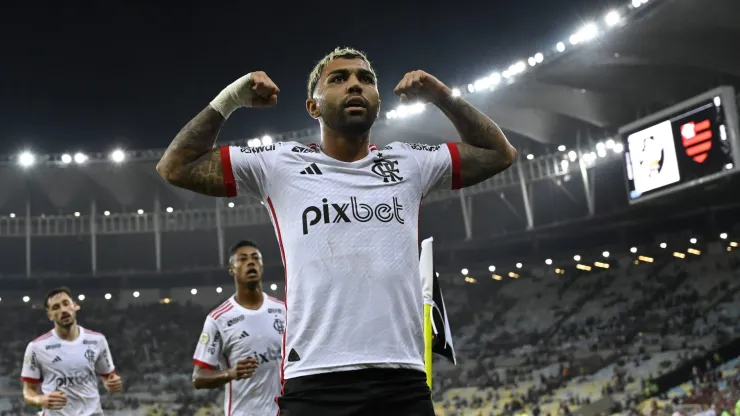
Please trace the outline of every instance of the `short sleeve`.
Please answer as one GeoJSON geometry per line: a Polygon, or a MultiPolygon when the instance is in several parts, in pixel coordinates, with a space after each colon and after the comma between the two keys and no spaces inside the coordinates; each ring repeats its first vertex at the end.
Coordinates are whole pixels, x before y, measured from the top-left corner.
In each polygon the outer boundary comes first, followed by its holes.
{"type": "Polygon", "coordinates": [[[266,146],[254,147],[220,146],[221,161],[227,193],[227,197],[231,197],[249,195],[259,200],[265,200],[268,196],[269,179],[281,142],[266,146]]]}
{"type": "Polygon", "coordinates": [[[106,376],[114,372],[115,368],[109,346],[106,338],[103,336],[100,347],[100,352],[97,359],[95,366],[96,372],[102,376],[106,376]]]}
{"type": "Polygon", "coordinates": [[[26,349],[23,362],[21,376],[22,381],[32,383],[40,383],[42,380],[42,375],[40,365],[33,344],[29,343],[26,349]]]}
{"type": "MultiPolygon", "coordinates": [[[[403,151],[409,153],[412,158],[416,160],[420,170],[422,192],[424,196],[433,191],[440,190],[460,189],[462,186],[460,172],[461,172],[460,157],[459,151],[456,143],[451,142],[438,145],[416,144],[410,144],[402,143],[398,144],[403,151]]],[[[395,148],[397,144],[391,145],[395,148]]]]}
{"type": "Polygon", "coordinates": [[[200,367],[208,369],[214,369],[218,368],[219,362],[219,358],[222,352],[223,344],[221,335],[219,330],[212,318],[207,317],[201,334],[197,344],[193,359],[193,364],[200,367]]]}

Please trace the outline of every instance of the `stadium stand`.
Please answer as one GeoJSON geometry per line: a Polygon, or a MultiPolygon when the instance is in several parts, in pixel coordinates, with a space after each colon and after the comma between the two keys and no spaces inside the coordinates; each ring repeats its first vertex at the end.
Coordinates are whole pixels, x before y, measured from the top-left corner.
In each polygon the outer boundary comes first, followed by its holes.
{"type": "MultiPolygon", "coordinates": [[[[512,170],[463,192],[443,192],[425,199],[421,229],[440,243],[435,254],[458,354],[458,365],[435,361],[434,405],[439,416],[535,415],[655,415],[740,414],[740,327],[739,228],[740,196],[726,189],[737,189],[738,181],[731,177],[714,185],[681,191],[659,203],[630,207],[624,192],[622,144],[612,136],[621,124],[722,84],[740,87],[740,62],[722,51],[733,50],[740,5],[738,1],[634,0],[597,26],[607,34],[590,43],[578,37],[529,62],[532,71],[509,66],[506,87],[492,91],[490,77],[460,87],[460,93],[499,121],[523,156],[512,170]],[[700,50],[708,55],[686,70],[685,50],[700,50]]],[[[224,272],[224,248],[231,240],[257,235],[266,258],[266,290],[282,297],[280,254],[264,206],[240,199],[217,202],[167,187],[155,178],[153,164],[161,155],[161,149],[86,155],[82,164],[69,155],[0,156],[0,326],[0,359],[0,416],[36,415],[36,411],[22,404],[18,379],[25,344],[50,327],[38,299],[49,288],[64,284],[85,295],[79,323],[106,334],[127,390],[121,397],[103,395],[107,415],[221,415],[221,391],[199,392],[190,387],[191,357],[205,314],[229,293],[230,283],[224,272]]],[[[447,140],[453,132],[436,115],[391,112],[374,133],[381,145],[390,137],[433,144],[447,140]],[[395,118],[418,117],[413,129],[395,118]]],[[[315,129],[239,143],[250,146],[266,145],[273,140],[316,142],[315,129]]]]}

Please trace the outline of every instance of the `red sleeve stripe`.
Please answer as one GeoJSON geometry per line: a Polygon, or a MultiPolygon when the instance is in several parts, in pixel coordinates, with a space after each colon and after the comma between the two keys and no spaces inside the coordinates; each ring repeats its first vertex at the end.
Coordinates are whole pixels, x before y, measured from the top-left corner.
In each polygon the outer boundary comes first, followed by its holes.
{"type": "Polygon", "coordinates": [[[451,159],[452,181],[451,189],[456,190],[462,188],[461,169],[461,160],[459,150],[456,143],[449,142],[451,143],[446,143],[447,147],[448,147],[451,159]]]}
{"type": "Polygon", "coordinates": [[[227,301],[223,303],[218,307],[213,310],[209,315],[213,318],[220,312],[228,307],[230,304],[229,300],[227,300],[227,301]]]}
{"type": "Polygon", "coordinates": [[[87,328],[85,328],[85,332],[90,333],[88,334],[103,335],[102,333],[91,330],[87,328]]]}
{"type": "Polygon", "coordinates": [[[226,313],[233,309],[233,305],[229,305],[227,308],[223,309],[214,315],[213,318],[215,320],[219,318],[225,314],[226,313]]]}
{"type": "Polygon", "coordinates": [[[269,295],[268,294],[268,298],[275,302],[279,303],[284,305],[285,303],[284,301],[277,298],[273,297],[269,295]]]}
{"type": "Polygon", "coordinates": [[[236,186],[231,160],[230,153],[230,147],[225,145],[220,147],[220,154],[223,173],[224,180],[224,184],[226,188],[227,197],[234,197],[237,195],[236,186]]]}
{"type": "Polygon", "coordinates": [[[199,367],[206,369],[213,370],[217,369],[217,367],[209,364],[205,362],[195,359],[193,359],[193,364],[199,367]]]}
{"type": "Polygon", "coordinates": [[[45,339],[51,337],[52,333],[53,330],[52,330],[38,337],[31,342],[37,342],[45,339]]]}
{"type": "Polygon", "coordinates": [[[34,383],[38,384],[39,383],[43,380],[41,379],[39,379],[27,377],[21,377],[21,379],[23,382],[34,383]]]}
{"type": "Polygon", "coordinates": [[[107,377],[111,375],[116,373],[115,369],[109,373],[100,373],[99,375],[103,377],[107,377]]]}

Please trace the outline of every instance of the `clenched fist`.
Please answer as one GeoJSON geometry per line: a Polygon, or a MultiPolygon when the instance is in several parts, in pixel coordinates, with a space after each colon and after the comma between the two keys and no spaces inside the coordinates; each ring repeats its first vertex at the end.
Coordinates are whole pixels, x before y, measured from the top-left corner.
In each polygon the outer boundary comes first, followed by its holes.
{"type": "Polygon", "coordinates": [[[452,95],[452,90],[443,83],[433,76],[421,70],[416,70],[406,74],[395,88],[394,93],[398,95],[403,103],[414,101],[437,103],[452,95]]]}
{"type": "Polygon", "coordinates": [[[255,107],[260,108],[276,106],[280,89],[263,71],[254,71],[238,79],[222,90],[220,94],[209,104],[226,119],[235,110],[242,107],[255,107]]]}
{"type": "Polygon", "coordinates": [[[231,368],[228,370],[230,378],[233,380],[238,380],[247,379],[252,377],[258,366],[258,362],[254,357],[249,357],[248,359],[242,360],[237,361],[236,366],[231,368]]]}
{"type": "Polygon", "coordinates": [[[47,395],[43,396],[41,407],[52,410],[60,410],[66,405],[67,401],[67,397],[63,392],[59,391],[55,391],[47,395]]]}
{"type": "Polygon", "coordinates": [[[109,392],[122,392],[122,382],[120,376],[114,373],[110,374],[104,381],[104,385],[105,389],[109,392]]]}

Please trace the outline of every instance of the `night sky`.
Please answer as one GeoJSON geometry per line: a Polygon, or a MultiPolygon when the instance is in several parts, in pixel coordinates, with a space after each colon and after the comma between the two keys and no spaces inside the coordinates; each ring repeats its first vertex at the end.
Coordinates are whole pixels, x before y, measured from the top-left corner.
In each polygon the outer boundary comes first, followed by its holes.
{"type": "Polygon", "coordinates": [[[5,3],[0,11],[0,153],[14,153],[27,147],[37,152],[107,151],[117,146],[128,148],[164,148],[184,123],[202,109],[224,86],[249,71],[264,70],[282,90],[277,109],[239,110],[228,122],[221,139],[237,139],[315,126],[315,122],[305,113],[306,78],[314,63],[335,46],[350,46],[366,51],[378,72],[381,95],[386,111],[398,103],[391,91],[407,70],[423,69],[450,85],[464,84],[542,50],[567,37],[586,20],[602,17],[609,7],[625,1],[603,0],[532,0],[347,2],[308,1],[297,7],[288,7],[288,2],[159,2],[155,5],[129,1],[29,1],[5,3]],[[269,10],[265,5],[282,5],[269,10]]]}

